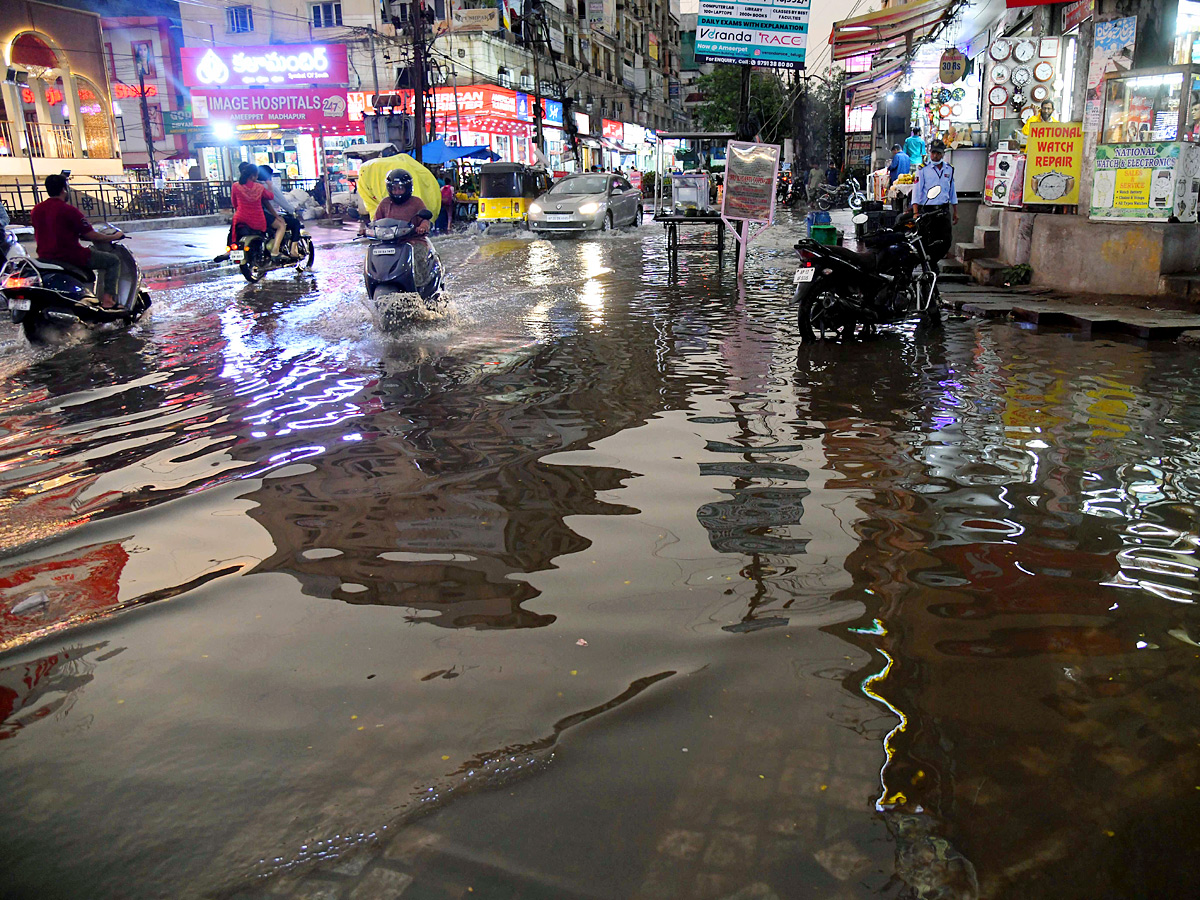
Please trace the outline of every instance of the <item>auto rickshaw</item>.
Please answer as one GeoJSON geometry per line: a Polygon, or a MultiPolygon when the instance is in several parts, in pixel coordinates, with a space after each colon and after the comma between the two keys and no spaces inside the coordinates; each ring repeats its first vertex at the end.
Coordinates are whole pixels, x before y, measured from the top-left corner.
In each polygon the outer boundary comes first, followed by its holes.
{"type": "Polygon", "coordinates": [[[480,183],[477,220],[481,230],[497,223],[521,227],[525,224],[529,206],[539,196],[549,190],[552,180],[549,173],[542,169],[517,163],[495,162],[480,166],[480,183]]]}

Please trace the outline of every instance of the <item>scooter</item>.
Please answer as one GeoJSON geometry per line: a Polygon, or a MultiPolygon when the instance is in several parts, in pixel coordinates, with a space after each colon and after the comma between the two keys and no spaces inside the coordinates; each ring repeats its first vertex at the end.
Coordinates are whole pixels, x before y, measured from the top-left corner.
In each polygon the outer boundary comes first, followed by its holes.
{"type": "MultiPolygon", "coordinates": [[[[845,340],[853,337],[860,323],[866,336],[880,325],[897,323],[916,313],[924,326],[935,326],[941,322],[937,262],[947,254],[952,242],[951,220],[944,211],[935,211],[916,216],[902,216],[896,228],[878,231],[866,237],[867,251],[859,253],[843,247],[822,245],[808,238],[795,244],[802,263],[794,278],[801,341],[811,342],[831,331],[845,340]]],[[[938,197],[942,191],[938,185],[929,190],[929,199],[938,197]]],[[[865,224],[869,219],[864,213],[854,217],[855,224],[865,224]]]]}
{"type": "Polygon", "coordinates": [[[16,259],[29,256],[20,241],[19,230],[31,233],[33,229],[17,227],[0,228],[0,261],[6,262],[16,259]]]}
{"type": "MultiPolygon", "coordinates": [[[[447,304],[444,294],[444,270],[432,245],[426,240],[411,241],[416,231],[414,225],[391,218],[378,220],[367,227],[366,238],[369,242],[364,264],[364,276],[367,293],[385,330],[397,330],[413,320],[436,318],[444,312],[447,304]]],[[[432,219],[432,213],[426,209],[419,214],[426,221],[432,219]]]]}
{"type": "Polygon", "coordinates": [[[278,260],[271,257],[270,242],[265,233],[239,225],[236,237],[228,246],[228,252],[214,258],[220,262],[230,260],[238,264],[241,273],[248,283],[257,283],[270,271],[294,267],[298,273],[312,267],[315,255],[315,246],[311,237],[301,225],[299,239],[292,240],[290,227],[280,247],[282,255],[278,260]],[[298,251],[293,258],[286,255],[293,249],[298,251]]]}
{"type": "Polygon", "coordinates": [[[117,241],[106,250],[120,257],[121,264],[116,286],[112,293],[117,305],[111,309],[101,308],[95,293],[95,272],[64,263],[43,261],[24,256],[9,259],[0,270],[0,296],[14,323],[21,325],[26,336],[32,343],[45,342],[57,330],[80,324],[95,329],[120,327],[138,321],[150,307],[151,299],[136,261],[131,253],[117,241]]]}

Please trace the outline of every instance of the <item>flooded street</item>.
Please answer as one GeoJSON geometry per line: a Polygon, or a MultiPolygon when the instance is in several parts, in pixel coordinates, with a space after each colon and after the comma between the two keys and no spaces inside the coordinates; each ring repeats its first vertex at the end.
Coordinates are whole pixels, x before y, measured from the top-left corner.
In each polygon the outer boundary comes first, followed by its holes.
{"type": "Polygon", "coordinates": [[[0,845],[2,898],[739,898],[1151,898],[1200,896],[1200,614],[1200,376],[1194,352],[953,317],[940,332],[892,331],[862,344],[799,345],[791,297],[796,229],[776,228],[753,246],[744,287],[697,255],[670,275],[662,231],[650,225],[594,240],[451,237],[438,246],[451,277],[452,315],[397,337],[379,334],[364,303],[360,247],[320,252],[312,274],[273,273],[257,286],[226,274],[156,287],[153,311],[135,330],[32,352],[15,327],[0,323],[0,845]]]}

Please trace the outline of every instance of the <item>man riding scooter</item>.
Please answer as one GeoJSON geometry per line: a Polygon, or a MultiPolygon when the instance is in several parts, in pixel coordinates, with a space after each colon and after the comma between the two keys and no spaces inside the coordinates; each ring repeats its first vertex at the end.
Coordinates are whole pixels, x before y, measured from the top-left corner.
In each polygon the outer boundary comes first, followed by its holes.
{"type": "Polygon", "coordinates": [[[373,220],[392,219],[413,225],[415,229],[413,238],[426,235],[430,229],[429,219],[420,215],[428,209],[423,201],[413,193],[414,183],[412,174],[400,168],[389,171],[386,180],[388,196],[382,199],[376,209],[373,220]]]}
{"type": "Polygon", "coordinates": [[[95,295],[103,309],[115,309],[114,291],[120,274],[121,262],[117,255],[95,248],[85,248],[80,242],[80,238],[99,244],[110,244],[125,237],[121,232],[106,234],[95,231],[82,212],[67,202],[69,192],[67,177],[61,174],[52,174],[45,179],[45,187],[48,197],[33,208],[31,216],[35,235],[37,256],[41,261],[63,263],[81,269],[94,271],[97,276],[95,295]]]}

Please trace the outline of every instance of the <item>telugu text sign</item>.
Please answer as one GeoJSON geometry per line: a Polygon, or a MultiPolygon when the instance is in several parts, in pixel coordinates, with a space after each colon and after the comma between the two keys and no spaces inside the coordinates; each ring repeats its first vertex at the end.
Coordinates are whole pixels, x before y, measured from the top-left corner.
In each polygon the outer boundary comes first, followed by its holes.
{"type": "Polygon", "coordinates": [[[321,84],[345,84],[348,80],[348,64],[346,46],[339,44],[311,44],[307,45],[278,45],[235,47],[185,47],[180,49],[183,83],[190,87],[233,87],[258,85],[321,84]]]}
{"type": "Polygon", "coordinates": [[[739,63],[765,67],[804,68],[810,6],[810,0],[762,0],[756,3],[745,0],[701,0],[696,31],[696,59],[705,62],[739,63]]]}
{"type": "Polygon", "coordinates": [[[344,126],[348,121],[347,93],[343,90],[332,88],[288,89],[266,90],[241,89],[191,90],[193,124],[208,126],[218,123],[233,124],[272,124],[284,128],[344,126]]]}

